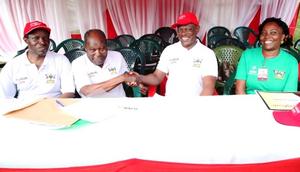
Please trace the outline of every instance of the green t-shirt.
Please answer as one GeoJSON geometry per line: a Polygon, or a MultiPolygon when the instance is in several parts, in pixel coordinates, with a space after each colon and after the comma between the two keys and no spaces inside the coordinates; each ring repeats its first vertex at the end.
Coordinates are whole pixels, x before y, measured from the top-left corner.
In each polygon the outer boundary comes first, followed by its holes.
{"type": "Polygon", "coordinates": [[[246,80],[246,94],[254,94],[255,90],[262,91],[287,92],[293,92],[297,91],[298,77],[298,62],[294,57],[283,50],[281,50],[277,57],[269,58],[265,58],[262,54],[262,48],[256,48],[252,49],[248,49],[245,51],[243,53],[238,64],[237,71],[235,79],[240,80],[246,80]],[[266,78],[262,78],[257,75],[263,71],[267,71],[266,78]]]}

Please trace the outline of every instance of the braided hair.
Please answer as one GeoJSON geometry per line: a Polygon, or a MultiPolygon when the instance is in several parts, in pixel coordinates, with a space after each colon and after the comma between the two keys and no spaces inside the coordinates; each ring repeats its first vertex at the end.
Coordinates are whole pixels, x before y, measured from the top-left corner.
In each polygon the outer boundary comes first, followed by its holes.
{"type": "Polygon", "coordinates": [[[259,36],[260,36],[264,27],[267,23],[271,23],[272,22],[277,24],[282,30],[285,35],[284,41],[281,45],[281,47],[284,47],[289,49],[293,44],[292,40],[292,36],[290,34],[288,25],[283,21],[282,22],[281,18],[280,18],[271,17],[266,19],[262,22],[263,23],[259,25],[259,36]]]}

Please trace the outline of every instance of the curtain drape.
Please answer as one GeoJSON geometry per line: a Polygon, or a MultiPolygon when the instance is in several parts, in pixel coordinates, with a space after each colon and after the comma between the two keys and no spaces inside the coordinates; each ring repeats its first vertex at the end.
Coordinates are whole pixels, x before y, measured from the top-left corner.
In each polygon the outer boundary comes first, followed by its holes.
{"type": "Polygon", "coordinates": [[[270,17],[279,17],[289,25],[291,23],[298,6],[299,1],[297,0],[260,0],[262,5],[261,16],[260,20],[261,22],[267,18],[270,17]]]}
{"type": "Polygon", "coordinates": [[[1,12],[0,19],[0,52],[2,55],[10,52],[15,52],[25,46],[23,39],[23,30],[25,23],[31,20],[40,20],[48,24],[52,28],[51,38],[58,43],[65,39],[70,38],[71,32],[79,32],[82,36],[88,29],[97,28],[101,29],[107,33],[106,24],[105,11],[108,10],[117,34],[131,34],[137,38],[148,33],[152,33],[161,26],[171,26],[179,15],[184,12],[189,11],[193,12],[199,17],[200,23],[200,30],[199,37],[203,38],[207,32],[211,27],[220,25],[226,27],[232,31],[239,26],[248,26],[259,8],[261,7],[261,21],[270,16],[280,17],[289,25],[291,22],[299,2],[296,0],[0,0],[0,7],[1,12]]]}
{"type": "Polygon", "coordinates": [[[106,5],[105,0],[77,0],[74,2],[76,6],[75,9],[76,19],[75,23],[77,24],[78,28],[78,32],[81,33],[81,37],[83,38],[84,34],[87,30],[95,28],[100,29],[106,33],[107,33],[106,27],[105,16],[106,5]]]}
{"type": "Polygon", "coordinates": [[[153,28],[158,28],[158,22],[157,18],[158,18],[157,0],[125,0],[122,1],[118,0],[106,0],[107,8],[110,14],[117,33],[118,35],[123,34],[130,34],[137,38],[138,38],[144,34],[151,33],[153,32],[153,28]]]}
{"type": "Polygon", "coordinates": [[[45,5],[44,1],[36,0],[24,0],[20,1],[4,0],[0,0],[0,9],[1,13],[0,18],[0,40],[1,38],[0,45],[0,52],[6,53],[7,52],[11,52],[11,56],[17,49],[25,48],[25,44],[23,41],[23,30],[25,25],[27,21],[34,20],[39,20],[44,21],[47,16],[43,13],[45,10],[45,5]]]}

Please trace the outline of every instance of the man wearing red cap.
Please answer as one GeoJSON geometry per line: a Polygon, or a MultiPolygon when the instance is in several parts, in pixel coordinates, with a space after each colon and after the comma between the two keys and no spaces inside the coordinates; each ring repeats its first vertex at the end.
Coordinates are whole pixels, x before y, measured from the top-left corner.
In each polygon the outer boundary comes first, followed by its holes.
{"type": "Polygon", "coordinates": [[[24,53],[8,62],[1,71],[0,78],[0,98],[13,98],[17,95],[18,98],[38,97],[61,97],[63,98],[74,97],[75,88],[71,70],[71,65],[67,58],[63,55],[48,51],[50,40],[50,35],[51,29],[44,23],[37,21],[34,21],[27,23],[24,29],[24,35],[23,40],[28,44],[28,50],[24,53]]]}
{"type": "Polygon", "coordinates": [[[217,61],[214,52],[205,46],[201,44],[197,38],[197,34],[199,31],[199,23],[197,17],[192,13],[188,12],[179,16],[176,23],[171,26],[177,29],[177,34],[180,41],[165,48],[161,55],[158,65],[154,73],[147,75],[140,75],[137,77],[137,81],[148,85],[158,85],[167,74],[168,79],[166,85],[166,96],[189,96],[208,95],[212,95],[215,87],[215,83],[218,73],[217,61]]]}

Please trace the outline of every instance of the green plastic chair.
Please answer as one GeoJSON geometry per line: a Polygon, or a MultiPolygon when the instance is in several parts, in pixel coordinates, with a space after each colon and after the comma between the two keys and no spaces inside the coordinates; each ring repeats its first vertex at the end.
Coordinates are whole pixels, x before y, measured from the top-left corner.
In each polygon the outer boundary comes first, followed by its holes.
{"type": "Polygon", "coordinates": [[[300,39],[296,40],[296,41],[294,45],[294,49],[299,53],[300,53],[300,39]]]}
{"type": "Polygon", "coordinates": [[[161,37],[166,43],[171,44],[172,44],[179,41],[177,37],[177,33],[176,30],[170,27],[161,27],[157,29],[154,34],[155,34],[161,37]]]}
{"type": "Polygon", "coordinates": [[[234,79],[237,66],[239,60],[241,56],[243,51],[241,48],[234,46],[227,45],[223,45],[218,47],[212,50],[216,53],[215,54],[219,65],[219,76],[216,85],[216,90],[217,90],[219,94],[227,95],[228,94],[232,94],[233,92],[231,91],[234,86],[234,79]]]}
{"type": "Polygon", "coordinates": [[[70,63],[72,63],[72,61],[81,56],[85,54],[86,52],[84,50],[80,49],[74,49],[72,50],[71,50],[65,53],[64,55],[69,59],[70,63]]]}
{"type": "Polygon", "coordinates": [[[110,50],[115,51],[123,47],[121,45],[117,40],[113,39],[107,39],[106,41],[107,45],[107,49],[110,50]]]}
{"type": "Polygon", "coordinates": [[[58,44],[54,51],[55,52],[60,52],[58,51],[62,48],[64,50],[64,54],[65,53],[74,49],[83,49],[84,43],[84,41],[79,39],[67,39],[58,44]]]}
{"type": "Polygon", "coordinates": [[[250,37],[254,37],[256,41],[258,38],[258,34],[254,32],[251,28],[244,26],[240,26],[235,29],[233,33],[235,37],[241,41],[247,48],[251,48],[254,47],[254,43],[250,43],[249,40],[250,37]]]}
{"type": "Polygon", "coordinates": [[[163,47],[162,47],[155,41],[150,39],[144,38],[145,39],[140,39],[135,41],[131,44],[131,48],[138,49],[141,53],[143,56],[145,63],[144,71],[140,74],[148,74],[154,72],[158,63],[163,47]]]}
{"type": "Polygon", "coordinates": [[[130,47],[131,43],[135,41],[136,39],[135,40],[134,36],[127,34],[124,34],[117,36],[114,40],[118,42],[121,46],[122,48],[126,47],[130,47]]]}
{"type": "MultiPolygon", "coordinates": [[[[139,51],[139,50],[132,48],[123,48],[118,50],[122,55],[127,63],[129,71],[134,71],[140,73],[144,73],[145,62],[143,56],[139,51]]],[[[143,97],[143,96],[140,91],[139,87],[129,87],[128,85],[124,84],[123,83],[123,87],[126,93],[126,96],[131,97],[143,97]]]]}

